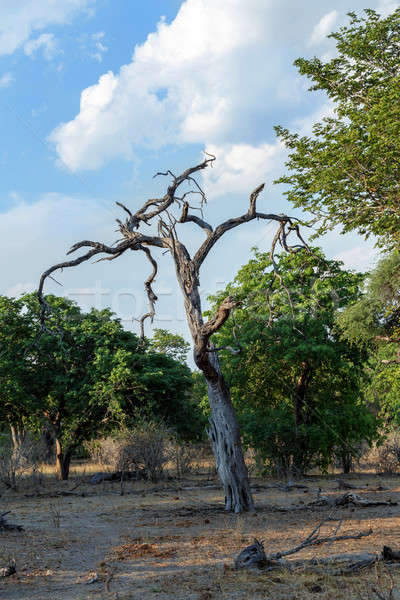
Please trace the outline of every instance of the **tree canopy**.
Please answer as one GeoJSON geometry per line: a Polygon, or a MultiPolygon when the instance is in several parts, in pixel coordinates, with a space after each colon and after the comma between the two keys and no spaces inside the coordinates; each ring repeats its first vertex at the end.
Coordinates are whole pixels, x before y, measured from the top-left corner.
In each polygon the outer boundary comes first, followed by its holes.
{"type": "Polygon", "coordinates": [[[367,391],[371,400],[377,404],[377,408],[385,417],[387,421],[400,421],[400,404],[399,400],[400,378],[400,253],[396,250],[381,259],[374,270],[369,274],[363,295],[339,315],[338,323],[342,331],[342,335],[353,344],[364,346],[370,351],[369,367],[371,374],[371,381],[367,391]]]}
{"type": "Polygon", "coordinates": [[[366,375],[364,365],[367,356],[366,352],[342,339],[335,323],[336,316],[341,309],[359,297],[363,275],[344,270],[340,262],[327,260],[316,247],[311,253],[282,254],[277,261],[275,272],[268,254],[256,251],[253,259],[240,269],[233,283],[212,300],[216,303],[228,293],[241,305],[235,312],[235,324],[227,322],[217,337],[218,346],[242,350],[234,354],[227,351],[224,364],[246,443],[256,449],[262,459],[286,470],[292,467],[301,471],[315,464],[326,468],[336,454],[345,461],[356,454],[360,443],[364,439],[371,441],[376,433],[376,420],[367,409],[362,392],[366,375]]]}
{"type": "Polygon", "coordinates": [[[191,373],[187,366],[165,354],[156,352],[148,342],[125,330],[109,310],[92,310],[85,314],[70,300],[53,296],[46,297],[46,301],[53,310],[48,320],[45,331],[39,336],[40,325],[40,306],[34,294],[16,300],[0,297],[0,326],[2,346],[0,357],[0,380],[4,384],[0,391],[3,419],[11,424],[15,421],[35,422],[36,426],[46,421],[56,438],[60,475],[67,476],[69,460],[75,448],[83,442],[121,422],[129,423],[139,411],[161,418],[183,437],[193,436],[195,413],[188,400],[191,384],[191,373]],[[65,473],[61,473],[65,459],[65,473]]]}
{"type": "Polygon", "coordinates": [[[276,182],[290,184],[285,193],[294,206],[303,208],[314,216],[319,235],[340,224],[344,232],[355,230],[366,237],[373,234],[381,245],[398,246],[400,242],[400,72],[399,60],[400,46],[400,8],[384,18],[369,8],[361,17],[349,12],[350,24],[329,36],[336,41],[336,55],[326,62],[316,57],[309,59],[300,58],[295,61],[300,73],[307,76],[312,82],[311,90],[323,90],[332,103],[333,113],[314,125],[312,136],[301,136],[282,127],[276,127],[277,134],[289,149],[288,172],[276,182]]]}

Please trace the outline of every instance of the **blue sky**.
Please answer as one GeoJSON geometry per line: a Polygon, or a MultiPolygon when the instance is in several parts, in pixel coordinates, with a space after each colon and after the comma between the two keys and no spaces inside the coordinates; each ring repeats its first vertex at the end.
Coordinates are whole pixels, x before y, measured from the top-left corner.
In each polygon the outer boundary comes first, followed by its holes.
{"type": "MultiPolygon", "coordinates": [[[[267,184],[259,208],[294,214],[272,181],[282,172],[286,152],[274,139],[273,125],[280,124],[302,132],[309,132],[312,124],[332,109],[324,95],[307,92],[307,82],[300,78],[292,64],[297,56],[331,56],[335,49],[325,35],[345,23],[348,10],[360,11],[366,6],[361,0],[307,0],[306,4],[289,0],[151,0],[144,2],[125,0],[2,0],[0,7],[0,127],[2,143],[0,149],[0,293],[14,295],[36,288],[41,271],[62,259],[70,245],[81,238],[112,242],[115,238],[116,199],[135,209],[154,193],[162,194],[167,181],[151,179],[155,172],[168,169],[178,172],[200,160],[205,149],[217,156],[216,166],[201,180],[209,196],[207,214],[213,223],[245,211],[249,192],[264,180],[267,184]]],[[[136,328],[134,319],[146,305],[142,287],[149,267],[135,254],[114,262],[83,266],[58,276],[64,287],[49,283],[48,291],[72,297],[85,307],[111,305],[129,327],[136,328]]],[[[207,261],[201,281],[204,298],[227,283],[248,258],[251,246],[268,247],[274,228],[260,222],[232,232],[207,261]]],[[[183,310],[169,257],[162,257],[157,287],[160,299],[155,325],[187,334],[183,310]]],[[[372,246],[354,235],[342,236],[336,230],[320,242],[329,256],[342,259],[349,268],[368,269],[377,258],[372,246]]],[[[398,6],[393,0],[370,0],[368,6],[386,14],[398,6]]],[[[200,241],[194,228],[185,233],[189,247],[200,241]]]]}

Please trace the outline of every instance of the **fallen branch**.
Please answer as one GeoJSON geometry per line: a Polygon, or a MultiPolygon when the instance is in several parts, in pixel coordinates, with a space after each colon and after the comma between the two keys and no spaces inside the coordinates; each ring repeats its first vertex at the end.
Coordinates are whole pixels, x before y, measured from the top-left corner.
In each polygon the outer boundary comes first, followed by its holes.
{"type": "MultiPolygon", "coordinates": [[[[273,568],[282,567],[281,558],[295,554],[306,548],[322,545],[322,544],[361,538],[366,537],[372,534],[372,529],[355,534],[335,535],[329,535],[324,537],[320,537],[320,532],[323,525],[328,521],[332,520],[332,517],[328,517],[320,522],[302,542],[295,547],[287,550],[266,555],[262,541],[255,539],[253,544],[247,547],[239,554],[235,560],[235,566],[237,569],[244,568],[273,568]]],[[[337,526],[334,534],[338,529],[337,526]]]]}

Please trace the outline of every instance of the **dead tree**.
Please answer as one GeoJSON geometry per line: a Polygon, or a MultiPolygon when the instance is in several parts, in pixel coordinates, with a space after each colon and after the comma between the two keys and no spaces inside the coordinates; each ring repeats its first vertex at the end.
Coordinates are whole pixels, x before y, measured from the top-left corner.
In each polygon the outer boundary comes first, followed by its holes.
{"type": "Polygon", "coordinates": [[[172,181],[163,197],[149,199],[135,213],[122,204],[116,203],[128,214],[124,222],[117,220],[119,233],[123,236],[110,247],[100,242],[82,241],[73,245],[68,254],[84,248],[89,249],[76,259],[57,264],[45,271],[41,277],[38,294],[42,309],[42,325],[44,329],[46,316],[50,309],[43,295],[44,283],[56,270],[76,266],[98,255],[105,255],[97,260],[114,260],[129,250],[143,252],[151,264],[152,272],[144,283],[149,303],[149,311],[140,318],[140,335],[144,336],[144,323],[146,319],[153,320],[157,297],[152,287],[158,271],[158,265],[152,253],[154,248],[169,252],[174,262],[177,280],[183,295],[188,325],[193,339],[195,364],[204,374],[207,382],[211,413],[209,433],[216,461],[217,470],[225,491],[225,509],[237,513],[254,508],[246,467],[243,457],[238,425],[227,384],[222,375],[217,348],[211,343],[211,338],[227,320],[236,303],[233,297],[224,298],[214,316],[204,323],[199,291],[201,266],[215,245],[226,232],[251,221],[260,219],[277,222],[277,230],[272,243],[271,256],[273,265],[275,249],[278,243],[287,251],[296,251],[305,245],[299,231],[297,220],[284,215],[259,213],[256,206],[258,197],[265,185],[260,185],[251,193],[248,210],[238,217],[229,219],[214,228],[203,219],[202,207],[206,201],[205,194],[193,176],[213,163],[216,157],[208,156],[203,162],[186,170],[177,176],[170,171],[156,175],[170,176],[172,181]],[[179,227],[189,223],[201,228],[206,236],[192,257],[178,235],[179,227]],[[288,242],[288,236],[291,232],[296,236],[298,243],[291,247],[288,242]],[[191,206],[188,202],[195,194],[200,200],[198,207],[191,206]],[[181,191],[185,184],[193,188],[181,191]],[[200,216],[193,214],[193,210],[200,210],[200,216]],[[157,226],[150,230],[142,226],[157,226]]]}

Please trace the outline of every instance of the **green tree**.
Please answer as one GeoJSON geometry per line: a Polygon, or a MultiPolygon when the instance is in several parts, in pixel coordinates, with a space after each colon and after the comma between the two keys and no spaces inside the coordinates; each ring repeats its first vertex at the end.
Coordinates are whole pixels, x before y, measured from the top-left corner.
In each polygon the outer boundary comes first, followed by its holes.
{"type": "Polygon", "coordinates": [[[359,300],[348,307],[339,316],[338,323],[342,330],[344,338],[355,344],[361,345],[369,349],[371,355],[369,367],[371,375],[371,380],[368,390],[369,397],[376,406],[376,410],[382,413],[388,421],[400,421],[400,403],[399,399],[400,383],[400,253],[395,250],[380,260],[375,268],[370,274],[367,280],[364,294],[359,300]]]}
{"type": "Polygon", "coordinates": [[[26,353],[34,337],[33,325],[28,314],[23,311],[24,304],[22,300],[0,296],[0,423],[6,423],[10,428],[15,448],[23,441],[26,420],[37,410],[37,401],[32,392],[34,365],[26,361],[26,353]]]}
{"type": "Polygon", "coordinates": [[[151,346],[158,352],[166,354],[182,363],[186,363],[188,353],[190,349],[190,344],[181,336],[164,329],[153,329],[153,337],[151,341],[151,346]]]}
{"type": "MultiPolygon", "coordinates": [[[[232,348],[225,358],[226,374],[238,412],[246,445],[253,447],[261,458],[286,471],[302,471],[315,465],[326,468],[336,455],[341,457],[344,467],[348,469],[349,459],[356,454],[362,440],[372,441],[376,433],[376,420],[368,410],[362,395],[362,388],[365,378],[364,362],[367,356],[365,351],[342,339],[335,325],[336,314],[345,306],[359,297],[363,275],[343,270],[340,262],[327,260],[317,248],[310,253],[281,254],[276,264],[279,275],[274,272],[269,255],[256,251],[253,259],[241,268],[234,281],[219,296],[231,294],[241,305],[235,312],[235,325],[227,323],[218,335],[218,346],[232,348]],[[241,351],[233,355],[235,348],[241,351]]],[[[218,303],[219,295],[212,300],[218,303]]]]}
{"type": "Polygon", "coordinates": [[[184,436],[190,428],[191,411],[186,408],[186,398],[191,385],[191,376],[189,368],[170,357],[156,352],[134,334],[124,330],[119,320],[108,310],[97,311],[93,309],[88,313],[82,313],[77,305],[67,299],[48,296],[45,301],[54,309],[40,337],[40,308],[36,295],[26,295],[19,302],[2,298],[1,325],[8,322],[8,328],[0,327],[8,345],[0,355],[0,376],[12,382],[0,392],[8,402],[1,403],[8,409],[2,413],[11,423],[12,413],[19,414],[26,421],[35,422],[37,426],[45,420],[50,427],[56,441],[56,456],[58,476],[62,479],[68,478],[70,461],[74,451],[83,442],[123,421],[133,420],[138,411],[163,418],[168,425],[176,427],[184,436]],[[19,360],[15,365],[14,348],[16,340],[20,345],[19,360]],[[5,310],[9,304],[13,312],[5,310]]]}
{"type": "Polygon", "coordinates": [[[381,245],[397,246],[400,241],[400,88],[399,65],[400,39],[400,8],[384,19],[373,10],[365,10],[363,17],[349,12],[350,21],[349,25],[330,35],[336,42],[337,55],[327,62],[315,57],[308,60],[301,57],[294,62],[300,73],[307,76],[312,82],[311,90],[323,90],[334,105],[334,114],[313,125],[313,136],[300,136],[281,127],[276,128],[278,135],[289,149],[288,173],[277,181],[289,185],[286,195],[293,204],[312,213],[318,225],[318,234],[323,233],[337,225],[342,226],[343,232],[354,230],[367,237],[371,234],[376,235],[381,245]]]}

